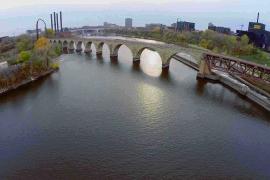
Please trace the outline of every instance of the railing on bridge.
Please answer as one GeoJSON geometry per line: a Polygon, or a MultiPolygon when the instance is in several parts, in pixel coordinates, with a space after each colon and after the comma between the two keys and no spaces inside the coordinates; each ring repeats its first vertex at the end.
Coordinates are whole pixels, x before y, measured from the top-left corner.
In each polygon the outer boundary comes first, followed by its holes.
{"type": "Polygon", "coordinates": [[[203,54],[203,59],[206,63],[209,69],[212,70],[212,69],[222,71],[230,74],[242,76],[250,77],[263,80],[269,82],[270,82],[270,69],[269,67],[257,64],[243,60],[235,58],[232,58],[215,54],[207,53],[203,54]]]}

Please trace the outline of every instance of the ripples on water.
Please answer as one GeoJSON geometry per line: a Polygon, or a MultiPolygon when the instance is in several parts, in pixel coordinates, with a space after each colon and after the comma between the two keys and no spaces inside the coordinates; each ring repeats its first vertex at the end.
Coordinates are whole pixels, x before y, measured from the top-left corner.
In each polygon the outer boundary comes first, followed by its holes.
{"type": "Polygon", "coordinates": [[[104,47],[104,57],[96,59],[94,50],[92,56],[76,55],[62,55],[61,70],[53,75],[0,98],[0,179],[104,179],[109,178],[116,179],[169,178],[173,179],[182,178],[248,178],[265,179],[270,178],[270,133],[269,114],[261,108],[219,84],[214,84],[196,80],[196,72],[176,61],[172,61],[170,70],[167,74],[161,72],[161,61],[159,55],[145,50],[142,55],[141,64],[133,64],[131,52],[125,47],[121,47],[118,61],[111,62],[109,58],[108,47],[104,47]]]}

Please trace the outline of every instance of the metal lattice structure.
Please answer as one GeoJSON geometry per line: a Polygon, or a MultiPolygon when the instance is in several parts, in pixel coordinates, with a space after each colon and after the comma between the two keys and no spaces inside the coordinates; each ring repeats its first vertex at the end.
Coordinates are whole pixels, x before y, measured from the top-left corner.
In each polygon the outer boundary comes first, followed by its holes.
{"type": "Polygon", "coordinates": [[[241,76],[250,77],[263,80],[269,82],[270,82],[270,69],[269,67],[257,64],[243,60],[240,59],[223,56],[209,53],[207,53],[203,55],[203,60],[208,67],[211,72],[212,69],[222,71],[231,74],[241,76]]]}

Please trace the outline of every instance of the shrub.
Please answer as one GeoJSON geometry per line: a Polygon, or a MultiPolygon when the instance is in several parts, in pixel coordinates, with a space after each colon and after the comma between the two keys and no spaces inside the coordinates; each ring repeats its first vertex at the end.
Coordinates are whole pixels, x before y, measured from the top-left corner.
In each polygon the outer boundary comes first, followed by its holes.
{"type": "Polygon", "coordinates": [[[52,63],[50,66],[51,68],[55,70],[59,69],[59,63],[52,63]]]}
{"type": "Polygon", "coordinates": [[[31,52],[27,51],[21,51],[19,55],[19,58],[21,62],[26,62],[30,60],[31,56],[31,52]]]}
{"type": "Polygon", "coordinates": [[[27,51],[32,49],[33,47],[33,41],[31,37],[26,35],[23,35],[19,36],[16,40],[16,47],[20,53],[22,51],[27,51]]]}

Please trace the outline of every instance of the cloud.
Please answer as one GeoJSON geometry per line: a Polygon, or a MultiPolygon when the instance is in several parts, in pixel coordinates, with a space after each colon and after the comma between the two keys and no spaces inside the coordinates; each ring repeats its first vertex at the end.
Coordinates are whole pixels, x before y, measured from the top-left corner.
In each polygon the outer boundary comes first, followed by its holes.
{"type": "Polygon", "coordinates": [[[131,5],[129,4],[136,5],[160,5],[169,4],[174,5],[172,4],[179,5],[196,4],[201,3],[199,4],[206,3],[220,3],[223,1],[219,0],[37,0],[12,0],[8,1],[4,0],[0,0],[1,5],[0,9],[4,9],[15,8],[26,6],[41,5],[53,5],[57,4],[70,5],[86,5],[99,6],[104,5],[104,6],[125,5],[131,5]]]}

